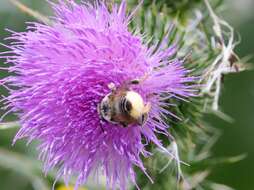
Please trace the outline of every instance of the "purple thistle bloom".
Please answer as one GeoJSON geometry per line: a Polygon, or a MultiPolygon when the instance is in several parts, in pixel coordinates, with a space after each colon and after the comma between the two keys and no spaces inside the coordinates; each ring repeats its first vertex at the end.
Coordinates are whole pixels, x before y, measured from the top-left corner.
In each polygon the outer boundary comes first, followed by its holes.
{"type": "MultiPolygon", "coordinates": [[[[182,61],[171,58],[176,52],[176,47],[167,47],[164,42],[157,50],[156,46],[148,48],[141,35],[129,32],[128,27],[131,17],[126,15],[126,2],[124,1],[118,6],[114,6],[110,12],[103,3],[94,6],[85,4],[72,2],[52,4],[56,15],[53,19],[53,24],[51,26],[38,23],[33,23],[29,25],[26,32],[20,33],[13,32],[11,39],[16,42],[9,46],[14,56],[4,56],[10,65],[9,71],[15,73],[15,76],[9,76],[2,81],[2,85],[8,86],[10,93],[6,107],[11,111],[18,114],[22,125],[13,142],[21,138],[28,138],[29,142],[35,139],[40,141],[40,158],[45,162],[44,169],[46,173],[55,167],[59,167],[58,177],[64,177],[67,184],[71,176],[77,175],[76,187],[84,184],[90,174],[102,172],[106,177],[108,187],[114,189],[118,187],[122,190],[126,189],[129,180],[136,185],[134,167],[136,166],[146,173],[141,157],[147,157],[152,155],[144,148],[147,143],[152,142],[164,150],[163,146],[154,133],[161,133],[168,134],[166,125],[161,117],[171,114],[165,107],[170,106],[163,100],[170,98],[185,98],[193,95],[193,87],[185,83],[194,81],[194,77],[188,77],[188,72],[183,66],[182,61]],[[142,83],[129,87],[141,95],[145,102],[151,102],[151,109],[148,120],[144,126],[133,125],[124,128],[119,125],[108,122],[102,122],[97,110],[97,106],[110,91],[108,85],[113,82],[117,88],[131,80],[145,78],[142,83]],[[142,137],[146,140],[146,144],[141,141],[142,137]]],[[[169,39],[167,35],[165,41],[169,39]]]]}

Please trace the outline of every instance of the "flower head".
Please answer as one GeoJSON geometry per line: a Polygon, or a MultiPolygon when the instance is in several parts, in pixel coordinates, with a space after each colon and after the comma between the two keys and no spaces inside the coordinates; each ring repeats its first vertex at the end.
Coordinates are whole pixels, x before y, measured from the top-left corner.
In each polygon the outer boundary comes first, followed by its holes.
{"type": "MultiPolygon", "coordinates": [[[[73,1],[68,3],[60,2],[56,4],[52,3],[55,13],[51,26],[38,23],[33,23],[29,25],[26,32],[20,33],[13,32],[11,39],[15,41],[10,47],[14,55],[7,58],[7,62],[11,64],[9,70],[16,74],[5,79],[4,83],[15,88],[11,90],[8,99],[8,107],[19,116],[22,126],[14,140],[26,137],[30,141],[35,139],[40,141],[40,157],[45,163],[44,168],[46,173],[54,167],[59,167],[58,177],[63,176],[67,184],[71,175],[77,175],[76,187],[86,182],[89,174],[102,172],[106,177],[108,187],[126,189],[126,185],[129,180],[136,184],[134,166],[146,171],[141,159],[142,156],[149,157],[150,153],[146,151],[142,136],[147,142],[153,142],[163,150],[163,146],[154,133],[161,133],[168,134],[166,125],[161,117],[172,113],[168,111],[168,104],[164,99],[192,96],[191,87],[186,83],[193,81],[193,77],[187,77],[188,72],[183,66],[182,61],[172,57],[176,51],[175,46],[169,47],[163,41],[160,46],[147,47],[141,34],[132,34],[127,28],[131,18],[126,13],[126,2],[122,1],[119,6],[115,5],[110,12],[102,2],[94,6],[84,3],[78,4],[73,1]],[[142,126],[134,124],[123,128],[119,123],[114,123],[103,121],[98,112],[98,106],[104,97],[111,92],[109,86],[112,82],[117,90],[127,84],[128,88],[136,92],[143,98],[144,102],[149,102],[151,106],[146,123],[142,126]],[[127,82],[139,79],[140,83],[131,85],[127,82]]],[[[169,40],[166,35],[165,41],[169,40]]]]}

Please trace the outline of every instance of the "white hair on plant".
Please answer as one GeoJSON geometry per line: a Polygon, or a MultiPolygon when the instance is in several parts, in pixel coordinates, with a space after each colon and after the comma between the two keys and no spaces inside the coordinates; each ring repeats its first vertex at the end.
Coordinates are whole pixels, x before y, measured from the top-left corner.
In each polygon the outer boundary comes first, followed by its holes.
{"type": "Polygon", "coordinates": [[[166,148],[157,148],[158,151],[162,153],[167,155],[168,154],[171,156],[166,158],[168,158],[168,162],[161,168],[159,172],[161,173],[167,169],[173,161],[175,161],[177,169],[177,180],[179,181],[181,178],[184,179],[183,174],[181,168],[181,164],[183,164],[188,166],[190,165],[180,159],[178,148],[178,146],[175,140],[173,140],[170,145],[166,148]]]}
{"type": "Polygon", "coordinates": [[[234,49],[238,42],[235,42],[234,29],[224,20],[218,17],[213,10],[208,0],[204,0],[207,7],[212,20],[214,24],[213,26],[214,36],[211,40],[213,42],[213,46],[214,50],[220,50],[220,52],[209,67],[207,69],[204,75],[202,76],[201,81],[206,81],[204,87],[201,92],[203,94],[213,95],[212,110],[217,111],[219,110],[218,106],[221,89],[222,76],[229,73],[236,72],[236,68],[232,67],[232,62],[231,60],[232,56],[236,56],[234,53],[234,49]],[[216,44],[215,39],[219,39],[219,43],[216,44]]]}
{"type": "MultiPolygon", "coordinates": [[[[212,106],[212,110],[216,111],[218,115],[226,120],[231,122],[233,120],[225,114],[219,111],[218,106],[221,88],[221,82],[223,74],[231,73],[237,71],[232,65],[231,60],[232,56],[236,56],[234,53],[234,48],[239,43],[235,41],[234,30],[227,22],[219,18],[214,12],[208,0],[204,0],[209,13],[214,24],[213,27],[214,35],[211,39],[212,48],[215,51],[221,50],[220,51],[214,61],[209,65],[204,73],[201,77],[200,81],[204,86],[202,84],[201,95],[208,94],[213,97],[212,106]],[[219,39],[219,44],[217,43],[215,39],[219,39]]],[[[186,52],[189,52],[189,49],[184,47],[189,47],[195,44],[199,46],[206,46],[205,40],[206,38],[205,34],[199,30],[197,26],[203,21],[204,17],[201,11],[197,10],[195,12],[195,18],[190,20],[188,26],[183,26],[175,20],[173,21],[177,23],[179,31],[185,31],[184,40],[187,45],[181,48],[179,52],[178,51],[178,56],[186,55],[186,52]]],[[[166,148],[158,148],[157,150],[162,153],[170,155],[168,158],[168,162],[160,169],[160,173],[167,169],[172,162],[175,161],[177,166],[178,179],[183,178],[183,176],[181,168],[181,164],[189,165],[181,160],[179,155],[178,146],[175,140],[172,140],[171,144],[166,148]]],[[[196,49],[200,54],[204,53],[204,48],[198,48],[196,49]]]]}
{"type": "Polygon", "coordinates": [[[195,12],[193,18],[189,19],[187,25],[182,25],[180,22],[176,21],[174,22],[177,22],[178,28],[180,31],[185,33],[183,39],[183,40],[185,44],[179,51],[178,54],[179,57],[183,57],[190,53],[190,47],[195,48],[195,52],[198,52],[195,54],[201,55],[205,53],[203,52],[205,48],[196,48],[194,47],[201,46],[203,47],[207,45],[204,42],[206,37],[205,35],[198,27],[204,18],[202,12],[199,10],[195,10],[195,12]]]}

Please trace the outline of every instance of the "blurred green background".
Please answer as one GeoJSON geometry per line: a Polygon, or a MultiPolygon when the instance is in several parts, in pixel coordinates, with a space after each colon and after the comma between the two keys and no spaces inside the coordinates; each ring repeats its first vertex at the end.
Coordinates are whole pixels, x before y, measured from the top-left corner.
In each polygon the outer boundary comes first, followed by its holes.
{"type": "MultiPolygon", "coordinates": [[[[234,123],[228,123],[220,119],[213,115],[206,115],[206,120],[209,124],[222,130],[222,134],[213,149],[214,157],[221,156],[233,156],[246,153],[247,157],[243,160],[234,164],[221,165],[215,168],[209,178],[211,180],[228,185],[237,190],[253,190],[254,188],[254,106],[254,71],[247,71],[239,73],[227,75],[224,81],[222,95],[220,102],[223,111],[234,119],[234,123]]],[[[52,183],[52,179],[42,181],[37,177],[42,175],[40,171],[40,167],[34,160],[36,152],[31,144],[27,149],[24,141],[19,141],[13,148],[11,145],[13,136],[15,135],[16,129],[9,130],[0,130],[0,190],[27,190],[32,189],[32,183],[38,183],[43,189],[43,183],[52,183]],[[4,149],[25,153],[32,159],[23,160],[22,165],[15,160],[15,155],[11,155],[13,159],[6,158],[9,153],[2,150],[4,149]],[[38,169],[34,172],[38,175],[32,175],[25,169],[34,163],[38,169]]],[[[241,36],[241,44],[237,46],[237,52],[240,57],[244,57],[249,55],[254,56],[254,0],[225,0],[223,15],[226,20],[230,22],[241,36]]],[[[31,17],[21,12],[6,0],[0,0],[0,42],[10,34],[4,29],[8,28],[15,31],[24,31],[25,27],[25,22],[34,20],[31,17]]],[[[22,0],[25,4],[43,13],[47,14],[48,10],[47,4],[43,1],[35,0],[22,0]]],[[[253,57],[248,60],[249,63],[254,63],[253,57]]],[[[5,47],[0,47],[0,51],[4,51],[5,47]]]]}

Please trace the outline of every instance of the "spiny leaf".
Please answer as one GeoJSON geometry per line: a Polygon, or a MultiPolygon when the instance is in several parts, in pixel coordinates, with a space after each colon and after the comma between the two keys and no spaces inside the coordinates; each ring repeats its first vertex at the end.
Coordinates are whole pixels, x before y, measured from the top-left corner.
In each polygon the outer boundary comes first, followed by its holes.
{"type": "Polygon", "coordinates": [[[9,0],[10,2],[23,12],[33,17],[39,21],[40,21],[46,24],[51,25],[51,21],[48,18],[37,11],[34,10],[30,8],[24,4],[17,0],[9,0]]]}
{"type": "Polygon", "coordinates": [[[16,128],[20,126],[19,122],[17,121],[12,121],[14,122],[10,122],[0,123],[0,130],[6,130],[16,128]]]}

